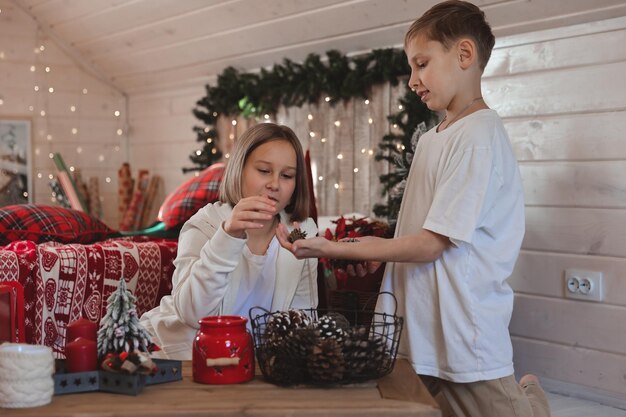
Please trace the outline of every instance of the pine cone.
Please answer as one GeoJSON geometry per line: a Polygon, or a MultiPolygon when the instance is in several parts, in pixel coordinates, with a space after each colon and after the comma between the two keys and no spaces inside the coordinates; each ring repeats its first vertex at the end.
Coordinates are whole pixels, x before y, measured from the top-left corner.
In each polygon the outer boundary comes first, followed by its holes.
{"type": "Polygon", "coordinates": [[[341,345],[336,339],[323,339],[313,346],[310,353],[307,358],[307,369],[310,377],[313,382],[323,382],[328,383],[339,382],[343,379],[345,371],[345,363],[341,345]]]}
{"type": "Polygon", "coordinates": [[[322,339],[333,339],[340,343],[343,341],[344,332],[342,327],[338,326],[337,322],[334,318],[327,314],[328,315],[321,316],[315,324],[320,333],[319,336],[322,339]]]}
{"type": "Polygon", "coordinates": [[[265,332],[266,342],[269,347],[274,347],[280,345],[285,337],[290,331],[291,322],[289,312],[274,312],[268,320],[265,332]]]}
{"type": "Polygon", "coordinates": [[[305,375],[303,363],[283,354],[282,349],[262,348],[259,354],[259,364],[264,375],[271,381],[279,385],[292,385],[300,383],[305,375]]]}
{"type": "Polygon", "coordinates": [[[359,379],[365,379],[376,378],[379,374],[387,357],[385,342],[383,338],[374,334],[368,334],[367,328],[363,327],[355,327],[346,332],[343,346],[343,350],[346,366],[346,371],[350,378],[359,379]]]}
{"type": "Polygon", "coordinates": [[[302,239],[306,239],[307,233],[298,228],[296,228],[291,231],[288,237],[288,242],[293,243],[298,240],[302,239]]]}
{"type": "Polygon", "coordinates": [[[272,314],[268,321],[265,333],[267,343],[272,346],[279,346],[287,336],[289,336],[295,329],[307,327],[311,322],[305,312],[301,310],[291,309],[287,311],[277,312],[272,314]]]}

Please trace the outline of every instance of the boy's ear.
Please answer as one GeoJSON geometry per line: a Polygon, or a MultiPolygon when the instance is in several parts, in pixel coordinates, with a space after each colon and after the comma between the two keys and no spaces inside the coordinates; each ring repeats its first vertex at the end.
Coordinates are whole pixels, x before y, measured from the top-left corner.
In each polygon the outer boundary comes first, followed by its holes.
{"type": "Polygon", "coordinates": [[[462,69],[467,69],[476,61],[477,57],[477,52],[475,44],[471,39],[464,38],[458,41],[457,47],[457,51],[458,55],[459,63],[462,69]]]}

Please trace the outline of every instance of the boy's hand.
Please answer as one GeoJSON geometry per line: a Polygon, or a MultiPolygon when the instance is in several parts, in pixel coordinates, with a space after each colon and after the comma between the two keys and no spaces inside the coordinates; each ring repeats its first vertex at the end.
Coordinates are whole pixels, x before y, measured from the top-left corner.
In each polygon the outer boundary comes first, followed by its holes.
{"type": "Polygon", "coordinates": [[[369,274],[373,274],[379,269],[383,262],[377,261],[367,261],[365,262],[361,262],[354,264],[350,264],[346,267],[346,271],[349,276],[363,277],[369,274]]]}
{"type": "MultiPolygon", "coordinates": [[[[322,237],[316,237],[298,240],[293,243],[289,242],[288,237],[289,233],[286,226],[282,224],[278,224],[276,231],[276,235],[282,247],[290,251],[299,259],[324,257],[324,249],[329,242],[328,240],[322,237]]],[[[294,223],[294,228],[299,228],[298,223],[294,223]]]]}

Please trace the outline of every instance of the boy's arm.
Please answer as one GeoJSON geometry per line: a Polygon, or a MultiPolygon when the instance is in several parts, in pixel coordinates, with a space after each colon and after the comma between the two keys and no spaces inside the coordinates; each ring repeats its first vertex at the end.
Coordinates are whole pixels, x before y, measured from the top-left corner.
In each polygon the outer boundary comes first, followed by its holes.
{"type": "Polygon", "coordinates": [[[388,239],[372,237],[361,238],[356,242],[333,242],[321,237],[303,240],[298,240],[292,244],[287,239],[288,234],[285,225],[279,225],[276,234],[281,245],[292,252],[298,258],[322,257],[334,259],[344,259],[364,261],[401,262],[431,262],[439,258],[444,250],[451,244],[448,237],[423,229],[418,234],[388,239]]]}

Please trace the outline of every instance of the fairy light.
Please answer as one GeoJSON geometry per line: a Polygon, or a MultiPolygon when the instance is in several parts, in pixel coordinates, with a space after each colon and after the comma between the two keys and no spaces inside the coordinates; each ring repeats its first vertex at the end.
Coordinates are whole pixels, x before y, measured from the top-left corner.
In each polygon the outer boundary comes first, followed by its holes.
{"type": "Polygon", "coordinates": [[[48,93],[53,93],[54,92],[54,88],[53,87],[49,87],[48,91],[50,92],[48,93]]]}
{"type": "Polygon", "coordinates": [[[195,177],[199,177],[200,174],[197,170],[194,174],[195,177]]]}
{"type": "Polygon", "coordinates": [[[316,135],[315,132],[309,132],[309,136],[312,138],[315,138],[316,135]]]}
{"type": "Polygon", "coordinates": [[[69,169],[72,173],[73,172],[75,171],[75,167],[74,166],[70,166],[69,169]]]}
{"type": "Polygon", "coordinates": [[[318,179],[319,181],[323,181],[324,179],[324,177],[323,176],[319,176],[318,179]]]}
{"type": "Polygon", "coordinates": [[[353,171],[354,173],[358,173],[359,172],[359,168],[354,168],[353,171]]]}
{"type": "Polygon", "coordinates": [[[38,179],[42,179],[43,177],[43,175],[40,171],[37,175],[38,179]]]}
{"type": "Polygon", "coordinates": [[[48,177],[50,180],[54,179],[54,178],[53,174],[49,174],[48,177]]]}
{"type": "Polygon", "coordinates": [[[111,181],[111,177],[106,177],[105,180],[106,183],[111,183],[112,179],[111,181]]]}
{"type": "Polygon", "coordinates": [[[34,86],[34,91],[38,92],[39,90],[39,86],[37,85],[34,86]]]}
{"type": "Polygon", "coordinates": [[[328,102],[332,99],[328,96],[326,96],[324,100],[326,101],[324,102],[328,102]]]}
{"type": "Polygon", "coordinates": [[[120,112],[121,111],[118,110],[114,111],[114,115],[115,117],[119,117],[120,116],[120,112]]]}
{"type": "Polygon", "coordinates": [[[237,125],[237,120],[234,120],[234,118],[231,122],[232,125],[235,126],[237,125]]]}
{"type": "Polygon", "coordinates": [[[71,107],[70,105],[70,110],[71,112],[75,112],[76,110],[76,106],[72,105],[71,107]]]}
{"type": "Polygon", "coordinates": [[[339,153],[337,156],[337,159],[342,160],[344,158],[343,154],[339,153]]]}
{"type": "Polygon", "coordinates": [[[74,127],[74,128],[71,129],[71,133],[75,135],[78,133],[78,129],[74,127]]]}
{"type": "Polygon", "coordinates": [[[368,153],[370,156],[373,155],[374,152],[371,148],[370,150],[369,148],[368,153]]]}
{"type": "Polygon", "coordinates": [[[33,107],[32,105],[28,107],[29,111],[32,111],[30,112],[34,111],[34,105],[33,107]]]}
{"type": "Polygon", "coordinates": [[[105,160],[105,156],[102,154],[101,153],[98,157],[99,162],[104,162],[105,160]]]}
{"type": "Polygon", "coordinates": [[[51,71],[51,68],[48,66],[45,67],[45,72],[48,73],[51,71]]]}
{"type": "Polygon", "coordinates": [[[269,120],[270,119],[270,115],[269,114],[265,114],[264,117],[265,120],[269,120]]]}
{"type": "Polygon", "coordinates": [[[373,124],[373,119],[371,118],[369,118],[368,121],[369,124],[373,124]]]}
{"type": "Polygon", "coordinates": [[[334,186],[335,189],[339,189],[339,184],[337,183],[335,183],[334,186]]]}
{"type": "Polygon", "coordinates": [[[77,153],[81,154],[83,150],[82,147],[77,147],[76,150],[77,153]]]}
{"type": "Polygon", "coordinates": [[[45,110],[41,110],[40,113],[41,116],[44,117],[45,117],[46,113],[45,110]]]}
{"type": "Polygon", "coordinates": [[[120,146],[118,145],[117,144],[114,148],[114,149],[117,153],[120,149],[120,146]]]}
{"type": "Polygon", "coordinates": [[[87,88],[83,88],[82,90],[82,94],[84,95],[88,94],[88,90],[87,88]]]}
{"type": "Polygon", "coordinates": [[[307,118],[308,118],[309,121],[313,120],[313,116],[312,114],[308,114],[307,118]]]}
{"type": "Polygon", "coordinates": [[[203,153],[202,152],[201,150],[196,150],[196,152],[195,152],[197,156],[199,156],[203,153]]]}
{"type": "Polygon", "coordinates": [[[320,142],[321,140],[321,143],[324,143],[328,140],[325,138],[321,138],[320,142]]]}
{"type": "Polygon", "coordinates": [[[45,49],[45,46],[44,45],[40,45],[39,49],[42,53],[45,49]]]}
{"type": "Polygon", "coordinates": [[[337,127],[341,126],[341,122],[338,120],[337,119],[334,123],[335,126],[337,127]]]}
{"type": "Polygon", "coordinates": [[[35,65],[31,65],[30,70],[31,72],[35,72],[36,71],[36,67],[35,65]]]}
{"type": "Polygon", "coordinates": [[[399,110],[403,110],[403,105],[401,104],[399,104],[398,107],[399,110]]]}
{"type": "Polygon", "coordinates": [[[119,130],[118,128],[116,132],[118,136],[121,136],[123,134],[123,130],[120,128],[119,130]]]}
{"type": "Polygon", "coordinates": [[[53,159],[54,158],[54,154],[52,152],[48,154],[49,158],[49,159],[53,159]]]}
{"type": "Polygon", "coordinates": [[[51,141],[53,138],[51,134],[48,134],[46,138],[48,141],[51,141]]]}
{"type": "Polygon", "coordinates": [[[230,154],[228,153],[227,153],[224,155],[225,159],[229,159],[230,158],[230,154]]]}
{"type": "Polygon", "coordinates": [[[212,143],[212,139],[211,138],[207,138],[206,141],[208,144],[212,143]]]}
{"type": "Polygon", "coordinates": [[[370,102],[369,99],[367,99],[364,101],[365,105],[369,105],[370,102]]]}
{"type": "Polygon", "coordinates": [[[0,98],[0,106],[4,104],[4,99],[2,98],[0,98]]]}

